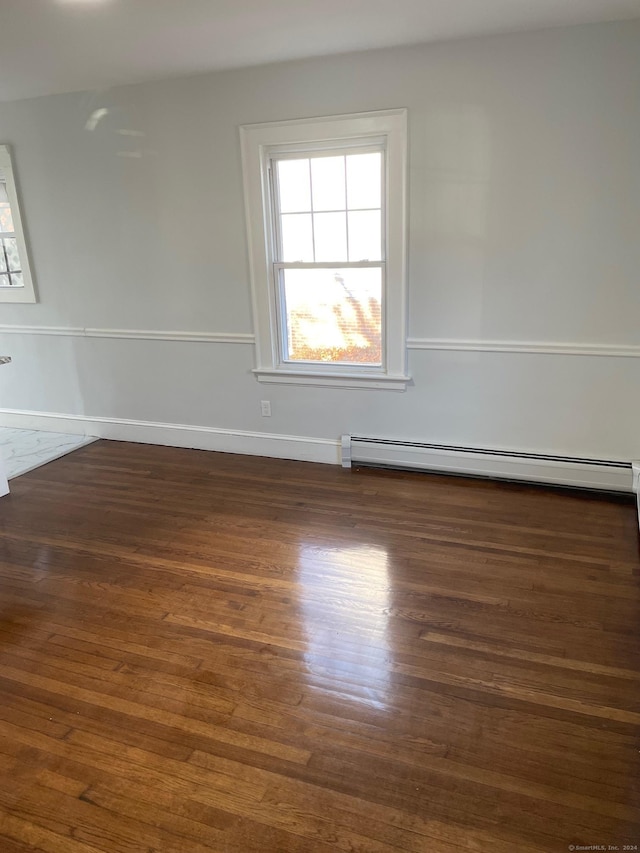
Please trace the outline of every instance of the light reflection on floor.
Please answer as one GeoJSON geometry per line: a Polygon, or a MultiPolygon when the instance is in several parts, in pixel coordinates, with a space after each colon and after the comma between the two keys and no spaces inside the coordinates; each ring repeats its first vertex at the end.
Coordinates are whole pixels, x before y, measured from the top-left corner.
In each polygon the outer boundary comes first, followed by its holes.
{"type": "Polygon", "coordinates": [[[305,660],[310,677],[310,688],[326,690],[352,701],[382,710],[388,706],[391,654],[388,641],[389,597],[388,554],[383,548],[368,545],[328,548],[302,543],[300,548],[299,575],[301,594],[301,608],[307,640],[305,660]]]}

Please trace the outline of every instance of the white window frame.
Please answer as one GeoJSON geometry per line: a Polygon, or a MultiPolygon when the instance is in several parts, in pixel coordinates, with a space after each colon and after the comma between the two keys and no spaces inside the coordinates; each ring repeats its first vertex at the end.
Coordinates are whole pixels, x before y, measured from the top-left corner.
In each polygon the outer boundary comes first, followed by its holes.
{"type": "Polygon", "coordinates": [[[407,290],[406,277],[406,217],[407,111],[403,109],[240,126],[240,132],[256,349],[256,367],[253,372],[260,382],[404,390],[410,378],[407,374],[406,359],[407,290]],[[340,149],[368,143],[383,145],[385,165],[383,211],[383,241],[386,247],[384,266],[382,303],[383,317],[382,365],[378,366],[283,362],[279,330],[278,287],[275,274],[277,263],[274,247],[275,222],[269,168],[271,157],[278,154],[298,152],[301,157],[323,149],[340,149]]]}
{"type": "Polygon", "coordinates": [[[0,287],[0,302],[7,303],[36,303],[36,298],[33,277],[31,271],[30,258],[25,237],[20,206],[18,196],[10,147],[6,145],[0,145],[0,179],[5,180],[14,227],[14,235],[16,240],[24,283],[23,287],[0,287]]]}

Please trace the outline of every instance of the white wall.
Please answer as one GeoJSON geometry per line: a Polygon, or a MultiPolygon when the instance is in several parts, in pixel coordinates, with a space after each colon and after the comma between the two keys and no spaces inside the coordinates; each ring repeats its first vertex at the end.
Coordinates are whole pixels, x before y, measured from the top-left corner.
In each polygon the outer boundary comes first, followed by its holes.
{"type": "MultiPolygon", "coordinates": [[[[0,105],[0,142],[13,145],[40,302],[35,305],[0,305],[1,326],[62,327],[66,334],[0,333],[0,352],[14,356],[0,374],[0,405],[3,409],[194,425],[234,431],[258,431],[335,440],[344,432],[627,460],[640,456],[640,239],[640,22],[560,29],[334,57],[0,105]],[[252,376],[253,348],[250,342],[229,343],[82,336],[82,329],[138,330],[241,334],[252,333],[238,128],[243,123],[407,106],[410,124],[410,370],[415,382],[405,393],[259,385],[252,376]],[[110,111],[93,132],[86,129],[87,119],[100,107],[110,111]],[[510,342],[505,351],[465,351],[497,342],[510,342]],[[260,418],[259,399],[271,399],[273,418],[260,418]]],[[[94,434],[120,434],[115,427],[92,421],[94,434]]],[[[28,422],[4,412],[0,423],[28,422]]],[[[209,445],[194,431],[192,444],[209,445]]]]}

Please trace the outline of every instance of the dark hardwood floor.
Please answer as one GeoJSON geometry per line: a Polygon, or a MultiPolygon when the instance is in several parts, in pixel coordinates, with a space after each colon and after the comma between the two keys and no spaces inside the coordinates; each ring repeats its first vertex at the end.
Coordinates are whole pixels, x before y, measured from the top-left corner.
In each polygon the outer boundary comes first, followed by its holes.
{"type": "Polygon", "coordinates": [[[638,783],[640,570],[636,510],[630,500],[419,474],[344,470],[327,466],[101,441],[13,481],[11,497],[0,500],[0,853],[37,850],[52,853],[271,853],[364,853],[478,851],[490,853],[557,853],[587,845],[640,846],[638,783]]]}

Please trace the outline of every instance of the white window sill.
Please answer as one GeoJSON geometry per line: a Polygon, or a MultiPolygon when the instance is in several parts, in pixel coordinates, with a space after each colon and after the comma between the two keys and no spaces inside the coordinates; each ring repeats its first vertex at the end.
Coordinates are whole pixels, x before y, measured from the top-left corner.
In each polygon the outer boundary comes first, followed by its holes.
{"type": "Polygon", "coordinates": [[[0,287],[0,303],[35,303],[36,299],[32,289],[19,286],[0,287]]]}
{"type": "Polygon", "coordinates": [[[259,368],[252,371],[260,383],[291,384],[358,389],[372,389],[404,391],[411,378],[405,375],[388,375],[382,374],[368,375],[360,373],[328,372],[317,373],[309,371],[282,369],[259,368]]]}

